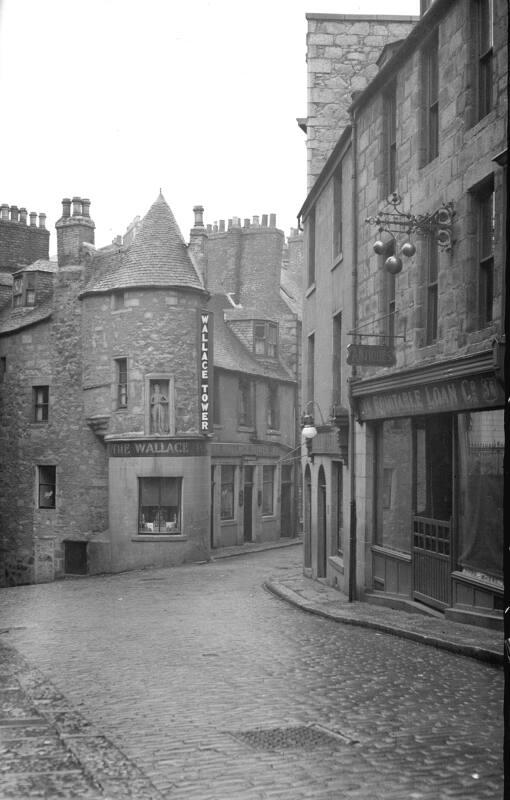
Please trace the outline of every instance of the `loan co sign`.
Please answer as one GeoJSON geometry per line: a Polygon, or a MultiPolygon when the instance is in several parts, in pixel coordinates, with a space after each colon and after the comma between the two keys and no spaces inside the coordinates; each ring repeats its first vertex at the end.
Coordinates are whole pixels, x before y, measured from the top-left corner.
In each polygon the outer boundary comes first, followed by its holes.
{"type": "Polygon", "coordinates": [[[208,433],[210,429],[210,368],[209,363],[210,349],[209,345],[210,317],[209,313],[205,312],[201,312],[200,317],[201,322],[200,327],[201,334],[200,339],[200,407],[200,429],[202,433],[208,433]]]}

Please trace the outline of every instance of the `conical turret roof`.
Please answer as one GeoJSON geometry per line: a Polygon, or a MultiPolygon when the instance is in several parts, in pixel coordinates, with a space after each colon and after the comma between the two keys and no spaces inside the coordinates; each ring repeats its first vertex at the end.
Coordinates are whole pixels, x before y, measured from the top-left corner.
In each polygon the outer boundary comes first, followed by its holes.
{"type": "Polygon", "coordinates": [[[137,234],[133,242],[124,252],[117,266],[93,281],[86,289],[84,293],[125,289],[137,287],[184,288],[200,290],[204,291],[204,286],[192,262],[182,235],[171,210],[161,192],[158,197],[142,220],[137,234]]]}

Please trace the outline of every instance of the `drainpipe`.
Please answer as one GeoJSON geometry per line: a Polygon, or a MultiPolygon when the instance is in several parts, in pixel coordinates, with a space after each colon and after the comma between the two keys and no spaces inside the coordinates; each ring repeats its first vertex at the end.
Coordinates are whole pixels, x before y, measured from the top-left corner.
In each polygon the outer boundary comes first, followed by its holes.
{"type": "MultiPolygon", "coordinates": [[[[357,535],[356,486],[355,417],[351,383],[349,402],[350,411],[349,430],[350,496],[350,522],[349,545],[349,575],[348,598],[349,602],[356,600],[356,571],[357,559],[356,555],[357,535]]],[[[352,212],[353,216],[352,235],[352,267],[351,278],[352,300],[352,330],[356,330],[357,322],[357,274],[358,224],[357,201],[358,182],[357,169],[357,126],[354,109],[350,109],[350,114],[352,149],[352,212]]],[[[351,371],[351,382],[356,376],[356,367],[352,364],[351,371]]]]}

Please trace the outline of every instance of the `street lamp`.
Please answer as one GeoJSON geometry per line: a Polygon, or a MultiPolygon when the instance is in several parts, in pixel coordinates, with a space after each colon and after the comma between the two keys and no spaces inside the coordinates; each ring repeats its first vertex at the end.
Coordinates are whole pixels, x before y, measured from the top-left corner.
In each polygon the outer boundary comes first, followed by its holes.
{"type": "Polygon", "coordinates": [[[313,415],[305,413],[303,413],[301,418],[302,434],[302,439],[306,446],[307,452],[307,456],[313,464],[314,457],[312,451],[312,440],[317,434],[317,430],[314,423],[313,415]]]}

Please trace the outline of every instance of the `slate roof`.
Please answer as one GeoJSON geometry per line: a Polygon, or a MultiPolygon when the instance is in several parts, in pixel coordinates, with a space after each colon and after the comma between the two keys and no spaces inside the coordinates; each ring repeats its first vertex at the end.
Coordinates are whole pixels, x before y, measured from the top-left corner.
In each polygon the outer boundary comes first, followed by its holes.
{"type": "Polygon", "coordinates": [[[53,311],[52,298],[48,297],[42,304],[32,307],[25,307],[13,308],[9,306],[0,312],[0,334],[9,333],[34,324],[46,319],[50,317],[53,311]]]}
{"type": "MultiPolygon", "coordinates": [[[[258,361],[251,352],[237,337],[224,321],[224,310],[232,310],[232,306],[225,295],[213,295],[208,304],[209,309],[214,315],[213,340],[214,345],[213,356],[214,367],[237,372],[241,372],[282,381],[294,381],[293,377],[279,361],[273,364],[258,361]]],[[[255,318],[261,317],[259,313],[255,318]]]]}
{"type": "Polygon", "coordinates": [[[96,269],[96,259],[105,257],[99,253],[94,257],[93,268],[96,273],[82,294],[101,292],[138,287],[183,288],[205,291],[203,284],[193,265],[184,240],[171,210],[161,193],[143,218],[138,232],[131,245],[125,249],[117,249],[115,258],[110,258],[107,264],[98,264],[96,269]]]}
{"type": "Polygon", "coordinates": [[[58,269],[58,264],[56,260],[41,259],[37,259],[36,261],[28,265],[18,265],[16,272],[33,272],[35,271],[57,273],[58,269]]]}

